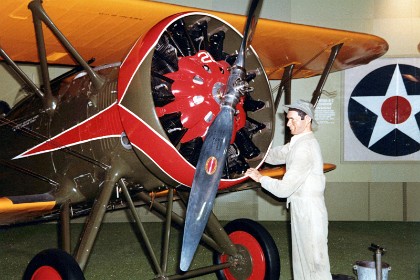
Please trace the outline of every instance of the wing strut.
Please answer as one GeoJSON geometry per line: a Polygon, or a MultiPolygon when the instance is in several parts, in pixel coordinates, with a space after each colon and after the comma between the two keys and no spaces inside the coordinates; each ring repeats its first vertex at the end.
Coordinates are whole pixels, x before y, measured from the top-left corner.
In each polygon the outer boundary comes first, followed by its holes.
{"type": "Polygon", "coordinates": [[[37,42],[38,51],[43,79],[44,85],[48,93],[46,94],[51,94],[51,89],[49,83],[48,65],[47,63],[45,43],[42,28],[42,22],[47,25],[47,26],[72,56],[83,68],[87,73],[91,79],[94,86],[97,89],[101,88],[104,83],[103,78],[95,72],[81,56],[66,38],[58,29],[46,13],[43,8],[40,0],[35,0],[30,2],[28,6],[32,13],[34,24],[37,42]]]}
{"type": "MultiPolygon", "coordinates": [[[[313,93],[311,103],[316,107],[322,93],[322,90],[328,77],[331,70],[333,64],[340,50],[343,45],[343,43],[332,46],[330,55],[316,88],[313,93]]],[[[276,113],[282,96],[284,92],[285,95],[285,100],[284,104],[291,104],[291,82],[293,77],[294,63],[285,67],[278,90],[274,105],[275,111],[276,113]]],[[[286,130],[285,137],[285,143],[289,141],[291,136],[289,131],[286,130]]],[[[314,58],[319,56],[322,53],[318,53],[314,58]]],[[[299,72],[300,68],[296,71],[299,72]]]]}
{"type": "Polygon", "coordinates": [[[342,43],[335,45],[331,48],[331,52],[327,63],[320,78],[317,86],[313,94],[311,101],[315,108],[316,106],[322,93],[323,86],[324,86],[330,72],[333,64],[338,54],[338,53],[343,45],[343,43],[342,43]]]}
{"type": "MultiPolygon", "coordinates": [[[[282,97],[283,93],[285,93],[285,100],[284,104],[287,105],[291,103],[291,86],[292,78],[293,74],[294,64],[292,64],[285,67],[281,81],[275,101],[274,106],[274,112],[277,112],[281,97],[282,97]]],[[[289,142],[291,137],[291,133],[290,130],[286,129],[284,137],[285,143],[289,142]]]]}
{"type": "Polygon", "coordinates": [[[0,55],[11,68],[22,80],[26,84],[34,91],[36,95],[42,99],[44,99],[45,94],[39,89],[36,85],[22,70],[8,55],[0,45],[0,55]]]}
{"type": "Polygon", "coordinates": [[[281,97],[282,97],[283,93],[285,93],[285,104],[287,105],[291,103],[290,97],[291,95],[291,87],[292,75],[295,64],[292,64],[285,67],[282,78],[281,77],[281,82],[279,86],[277,95],[275,100],[274,107],[274,111],[277,112],[281,97]]]}

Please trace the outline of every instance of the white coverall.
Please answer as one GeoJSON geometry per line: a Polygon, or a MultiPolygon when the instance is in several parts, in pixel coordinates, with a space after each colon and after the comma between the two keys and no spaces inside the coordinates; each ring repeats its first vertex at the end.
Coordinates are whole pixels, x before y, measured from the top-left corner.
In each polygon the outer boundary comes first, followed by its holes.
{"type": "Polygon", "coordinates": [[[266,162],[270,164],[286,164],[286,172],[282,180],[279,180],[264,176],[259,179],[262,187],[278,197],[287,198],[287,206],[291,205],[291,222],[293,274],[295,280],[332,280],[330,269],[327,241],[328,243],[328,215],[324,200],[325,178],[323,171],[323,162],[319,144],[311,131],[293,136],[290,142],[286,145],[273,148],[269,151],[266,162]]]}

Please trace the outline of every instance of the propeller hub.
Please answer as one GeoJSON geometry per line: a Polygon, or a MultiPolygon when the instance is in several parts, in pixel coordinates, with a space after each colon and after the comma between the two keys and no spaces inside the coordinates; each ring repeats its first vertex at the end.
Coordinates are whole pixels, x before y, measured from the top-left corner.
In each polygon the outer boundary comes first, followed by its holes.
{"type": "Polygon", "coordinates": [[[226,90],[226,86],[224,83],[220,82],[216,82],[213,87],[212,92],[213,97],[215,101],[219,104],[221,104],[224,96],[224,94],[226,90]]]}
{"type": "Polygon", "coordinates": [[[245,69],[241,67],[239,67],[235,65],[231,68],[231,72],[229,78],[227,87],[227,91],[224,97],[223,105],[231,106],[231,107],[235,109],[235,108],[238,103],[241,96],[244,95],[244,89],[249,87],[248,83],[245,79],[246,73],[245,69]]]}

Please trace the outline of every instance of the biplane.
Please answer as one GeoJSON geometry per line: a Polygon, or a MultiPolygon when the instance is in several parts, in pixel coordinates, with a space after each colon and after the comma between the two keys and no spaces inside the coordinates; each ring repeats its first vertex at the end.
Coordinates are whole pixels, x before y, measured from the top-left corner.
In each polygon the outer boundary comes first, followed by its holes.
{"type": "MultiPolygon", "coordinates": [[[[275,115],[282,95],[290,103],[291,79],[321,75],[319,82],[310,99],[316,105],[329,73],[365,64],[383,55],[389,47],[384,40],[373,35],[269,20],[259,18],[262,1],[251,0],[247,17],[149,1],[131,0],[69,0],[65,2],[54,0],[4,0],[0,13],[0,56],[23,85],[26,95],[0,118],[0,225],[7,226],[33,221],[58,220],[61,227],[61,249],[47,249],[34,257],[26,269],[24,279],[84,279],[83,274],[105,213],[110,209],[130,209],[148,253],[157,279],[184,279],[215,272],[222,279],[278,279],[280,274],[280,259],[275,243],[267,231],[259,223],[246,219],[231,221],[224,228],[211,210],[217,193],[258,187],[243,174],[248,167],[260,168],[274,136],[275,115]],[[162,242],[162,262],[158,261],[136,210],[137,206],[145,206],[164,219],[165,238],[162,242]],[[169,275],[167,270],[169,235],[173,224],[183,229],[183,242],[177,275],[169,275]],[[199,242],[206,244],[215,253],[214,264],[191,270],[190,265],[199,242]],[[81,215],[88,216],[77,245],[73,249],[70,243],[70,219],[81,215]],[[36,63],[42,75],[39,87],[19,68],[18,63],[36,63]],[[70,71],[50,80],[49,66],[67,65],[70,71]],[[185,215],[173,212],[173,203],[176,199],[185,205],[185,215]],[[275,100],[269,82],[273,78],[281,81],[275,100]]],[[[265,173],[281,177],[284,168],[265,173]]]]}

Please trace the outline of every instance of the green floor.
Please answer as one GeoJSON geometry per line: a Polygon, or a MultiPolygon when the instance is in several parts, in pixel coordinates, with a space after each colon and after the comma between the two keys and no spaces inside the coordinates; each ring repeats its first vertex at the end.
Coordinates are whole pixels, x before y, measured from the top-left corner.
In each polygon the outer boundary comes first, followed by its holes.
{"type": "MultiPolygon", "coordinates": [[[[385,247],[387,251],[383,257],[383,261],[391,265],[388,279],[403,280],[420,280],[420,223],[396,222],[330,222],[329,231],[329,250],[332,273],[353,275],[353,266],[356,260],[371,260],[373,255],[367,248],[372,242],[385,247]]],[[[103,226],[94,248],[85,272],[86,279],[120,279],[152,279],[154,274],[139,242],[129,223],[108,223],[103,226]]],[[[55,247],[57,243],[56,226],[52,224],[7,228],[0,229],[0,279],[20,279],[27,264],[36,253],[46,248],[55,247]]],[[[275,239],[281,255],[281,279],[287,280],[291,279],[290,249],[288,223],[284,222],[262,222],[275,239]]],[[[152,237],[153,242],[157,251],[160,245],[161,231],[160,223],[146,223],[146,230],[152,237]]],[[[212,253],[201,247],[194,261],[194,266],[212,264],[212,253]]],[[[173,241],[171,248],[170,260],[172,269],[176,267],[179,235],[178,231],[173,231],[173,241]]],[[[72,224],[73,244],[78,240],[76,235],[81,229],[81,224],[72,224]]],[[[216,279],[215,275],[200,276],[199,279],[216,279]]]]}

